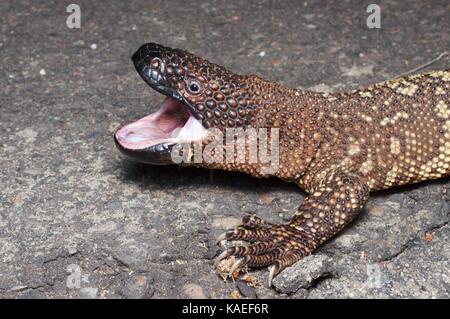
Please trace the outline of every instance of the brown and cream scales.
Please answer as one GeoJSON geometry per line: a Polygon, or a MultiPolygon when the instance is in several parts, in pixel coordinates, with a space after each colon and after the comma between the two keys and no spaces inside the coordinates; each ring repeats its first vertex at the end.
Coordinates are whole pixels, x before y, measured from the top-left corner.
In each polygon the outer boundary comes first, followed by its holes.
{"type": "MultiPolygon", "coordinates": [[[[203,129],[214,128],[224,132],[229,128],[277,128],[279,132],[279,170],[272,175],[297,184],[309,194],[300,206],[289,223],[281,225],[271,224],[255,216],[244,216],[242,225],[223,234],[218,240],[243,241],[248,245],[230,247],[218,257],[218,261],[234,256],[238,261],[230,268],[231,273],[245,266],[254,267],[270,266],[269,284],[276,273],[312,252],[321,244],[338,233],[360,212],[368,200],[370,192],[442,177],[450,176],[450,70],[436,71],[408,76],[373,85],[365,89],[342,93],[321,93],[292,89],[253,75],[240,75],[187,52],[151,43],[141,46],[133,57],[136,68],[144,80],[153,88],[179,104],[179,114],[189,110],[184,123],[179,124],[184,129],[194,118],[203,129]]],[[[171,144],[161,138],[156,142],[146,141],[146,147],[135,147],[131,138],[127,139],[130,130],[126,126],[116,133],[116,143],[124,153],[150,163],[170,164],[171,144]]],[[[258,177],[268,177],[260,173],[261,163],[220,161],[220,163],[196,163],[195,166],[245,172],[258,177]]],[[[174,105],[170,115],[163,107],[159,114],[164,114],[165,123],[169,122],[176,110],[174,105]]],[[[207,139],[199,139],[206,146],[207,139]]],[[[135,130],[142,126],[133,124],[135,130]]]]}

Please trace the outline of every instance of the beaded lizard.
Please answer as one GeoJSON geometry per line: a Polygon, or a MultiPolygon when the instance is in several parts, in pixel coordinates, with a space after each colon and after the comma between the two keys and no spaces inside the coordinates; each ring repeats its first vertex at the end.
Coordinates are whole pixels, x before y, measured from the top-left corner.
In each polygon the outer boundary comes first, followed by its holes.
{"type": "MultiPolygon", "coordinates": [[[[372,192],[397,186],[450,176],[450,70],[435,71],[407,76],[370,86],[364,89],[341,93],[320,93],[290,88],[254,75],[241,75],[185,51],[150,43],[142,45],[132,58],[138,73],[152,88],[167,96],[159,111],[116,130],[115,143],[121,151],[131,157],[151,164],[171,164],[174,146],[183,142],[200,141],[204,148],[209,140],[204,133],[207,129],[214,128],[223,131],[230,128],[275,128],[279,130],[279,169],[271,175],[296,184],[309,194],[300,206],[290,222],[286,224],[272,224],[254,216],[244,216],[242,225],[223,234],[218,240],[245,241],[249,245],[236,245],[224,251],[217,259],[239,258],[231,268],[231,273],[244,267],[270,267],[269,286],[274,275],[309,254],[344,228],[363,208],[372,192]]],[[[268,177],[261,173],[262,163],[220,161],[212,163],[190,163],[197,166],[248,173],[258,177],[268,177]]]]}

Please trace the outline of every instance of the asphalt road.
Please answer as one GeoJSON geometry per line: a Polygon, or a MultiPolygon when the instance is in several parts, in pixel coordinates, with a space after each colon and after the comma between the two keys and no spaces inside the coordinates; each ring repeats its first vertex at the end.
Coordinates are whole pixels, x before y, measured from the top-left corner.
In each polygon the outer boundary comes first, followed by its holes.
{"type": "MultiPolygon", "coordinates": [[[[442,180],[376,194],[358,219],[340,236],[278,277],[273,290],[266,287],[267,270],[250,272],[258,280],[255,288],[242,283],[225,282],[214,273],[212,263],[219,250],[213,239],[248,211],[275,222],[287,221],[306,194],[294,187],[276,180],[259,180],[243,175],[189,168],[145,166],[124,158],[115,148],[112,135],[118,126],[154,111],[162,97],[148,88],[135,71],[129,56],[143,43],[151,41],[188,50],[241,73],[256,73],[266,78],[293,86],[316,90],[341,91],[392,78],[450,50],[450,1],[379,1],[381,12],[381,29],[369,29],[366,24],[368,2],[358,1],[77,1],[81,9],[81,29],[69,29],[66,24],[68,1],[0,1],[0,185],[0,297],[31,298],[71,297],[108,298],[153,298],[190,297],[227,298],[232,295],[282,298],[405,297],[450,297],[449,226],[450,180],[442,180]]],[[[436,63],[427,69],[450,68],[449,58],[436,63]]]]}

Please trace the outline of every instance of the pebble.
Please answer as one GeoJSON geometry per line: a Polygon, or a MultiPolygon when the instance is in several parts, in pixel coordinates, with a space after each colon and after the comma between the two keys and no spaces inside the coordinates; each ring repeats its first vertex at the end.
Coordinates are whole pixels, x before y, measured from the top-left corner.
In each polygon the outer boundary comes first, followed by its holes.
{"type": "Polygon", "coordinates": [[[183,286],[182,289],[184,295],[189,298],[196,299],[205,299],[206,297],[205,292],[204,294],[203,288],[198,285],[190,283],[183,286]]]}
{"type": "Polygon", "coordinates": [[[153,289],[151,285],[153,281],[153,277],[149,275],[139,274],[134,274],[126,278],[125,283],[120,292],[123,297],[133,299],[142,299],[151,297],[153,293],[153,289]]]}
{"type": "Polygon", "coordinates": [[[245,281],[241,280],[237,280],[236,283],[236,285],[240,293],[245,297],[252,299],[256,299],[257,297],[256,293],[255,288],[248,285],[245,281]]]}
{"type": "Polygon", "coordinates": [[[292,266],[287,268],[281,273],[275,277],[272,283],[278,292],[290,294],[296,292],[301,288],[308,288],[317,279],[332,271],[331,258],[322,254],[318,254],[314,255],[311,255],[304,258],[292,266]]]}

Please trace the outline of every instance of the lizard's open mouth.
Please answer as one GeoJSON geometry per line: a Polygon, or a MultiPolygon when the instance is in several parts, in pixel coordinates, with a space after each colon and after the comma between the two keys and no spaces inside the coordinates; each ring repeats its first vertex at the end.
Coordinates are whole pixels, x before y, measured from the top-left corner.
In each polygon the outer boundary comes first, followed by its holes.
{"type": "Polygon", "coordinates": [[[164,71],[165,66],[161,58],[158,72],[148,64],[159,52],[153,51],[147,47],[141,47],[132,57],[133,61],[138,72],[150,87],[167,96],[157,111],[136,121],[119,128],[114,135],[115,142],[120,151],[133,158],[141,161],[153,164],[168,164],[172,163],[171,156],[172,147],[177,144],[198,141],[203,139],[206,134],[206,130],[198,119],[196,119],[191,111],[192,107],[180,94],[177,90],[170,87],[167,83],[164,71]]]}
{"type": "Polygon", "coordinates": [[[127,155],[140,160],[154,164],[163,164],[167,163],[167,155],[170,155],[171,147],[176,144],[185,143],[203,139],[205,129],[202,125],[187,109],[182,103],[170,97],[166,97],[158,111],[136,121],[126,125],[116,131],[115,136],[116,143],[121,151],[127,155]]]}

